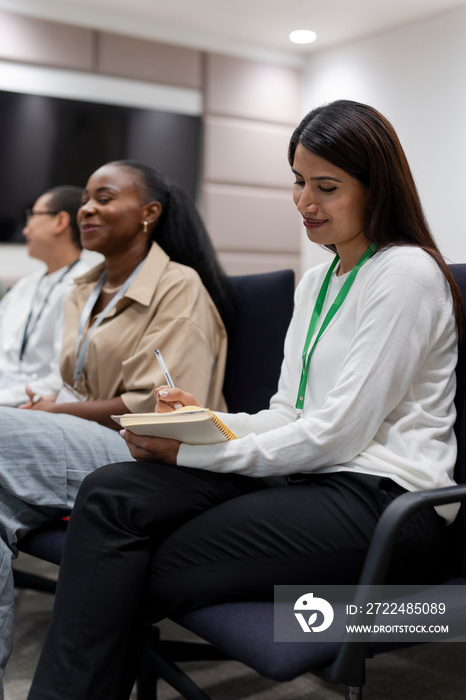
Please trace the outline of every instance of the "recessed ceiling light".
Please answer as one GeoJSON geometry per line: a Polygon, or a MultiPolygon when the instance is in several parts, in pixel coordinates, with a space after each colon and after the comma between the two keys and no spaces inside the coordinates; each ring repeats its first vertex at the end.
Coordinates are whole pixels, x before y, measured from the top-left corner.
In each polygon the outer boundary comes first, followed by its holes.
{"type": "Polygon", "coordinates": [[[317,36],[315,32],[311,30],[297,30],[293,31],[289,34],[289,38],[293,43],[302,44],[307,44],[312,43],[316,40],[317,36]]]}

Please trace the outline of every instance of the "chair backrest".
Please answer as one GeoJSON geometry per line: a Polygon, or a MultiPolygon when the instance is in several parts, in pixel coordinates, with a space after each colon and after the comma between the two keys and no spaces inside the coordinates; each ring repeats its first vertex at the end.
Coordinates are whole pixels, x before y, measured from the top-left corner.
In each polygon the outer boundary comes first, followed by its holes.
{"type": "MultiPolygon", "coordinates": [[[[462,338],[458,346],[458,362],[456,370],[456,376],[457,384],[455,402],[457,413],[455,428],[458,446],[458,453],[455,471],[455,480],[459,483],[466,483],[466,338],[462,338]]],[[[459,573],[466,578],[466,509],[462,504],[461,511],[454,524],[454,538],[452,535],[452,545],[462,552],[462,559],[459,573]]],[[[466,308],[466,264],[454,264],[449,266],[452,273],[460,289],[466,308]]]]}
{"type": "Polygon", "coordinates": [[[294,272],[290,270],[282,270],[273,272],[231,277],[234,295],[234,320],[229,336],[228,354],[224,386],[224,393],[230,412],[244,411],[252,413],[268,407],[270,398],[276,392],[283,354],[284,337],[292,315],[294,298],[294,272]]]}
{"type": "MultiPolygon", "coordinates": [[[[466,340],[464,339],[459,342],[458,351],[458,362],[456,370],[457,386],[455,401],[457,413],[457,418],[455,427],[458,443],[458,458],[455,473],[455,477],[458,482],[466,483],[466,340]]],[[[449,267],[462,293],[466,307],[466,264],[456,264],[449,267]]]]}

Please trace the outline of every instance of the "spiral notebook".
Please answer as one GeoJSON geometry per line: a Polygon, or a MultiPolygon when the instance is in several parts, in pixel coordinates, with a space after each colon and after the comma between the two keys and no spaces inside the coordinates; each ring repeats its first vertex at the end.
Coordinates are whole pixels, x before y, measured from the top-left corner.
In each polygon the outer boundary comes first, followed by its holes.
{"type": "Polygon", "coordinates": [[[111,416],[120,426],[140,435],[171,438],[187,444],[212,444],[237,439],[234,434],[212,410],[195,406],[186,406],[169,413],[140,413],[117,415],[111,416]]]}

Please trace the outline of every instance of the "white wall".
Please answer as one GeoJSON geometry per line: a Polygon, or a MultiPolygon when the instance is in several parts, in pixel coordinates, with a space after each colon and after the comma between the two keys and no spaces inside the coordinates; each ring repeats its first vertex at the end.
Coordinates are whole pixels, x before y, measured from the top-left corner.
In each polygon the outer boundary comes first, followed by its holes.
{"type": "MultiPolygon", "coordinates": [[[[320,104],[339,98],[352,99],[370,104],[381,111],[394,125],[409,160],[431,228],[443,254],[451,262],[466,262],[466,77],[466,8],[462,7],[424,22],[414,24],[313,56],[308,62],[304,79],[303,114],[320,104]]],[[[322,259],[322,254],[316,247],[309,244],[303,235],[302,249],[304,267],[311,266],[322,259]]]]}

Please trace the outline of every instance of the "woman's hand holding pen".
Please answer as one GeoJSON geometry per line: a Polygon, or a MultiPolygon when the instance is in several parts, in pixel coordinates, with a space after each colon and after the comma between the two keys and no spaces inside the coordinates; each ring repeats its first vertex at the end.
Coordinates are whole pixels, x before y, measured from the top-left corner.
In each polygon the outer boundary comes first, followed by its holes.
{"type": "MultiPolygon", "coordinates": [[[[125,440],[132,457],[138,461],[161,462],[169,464],[176,464],[180,442],[172,439],[136,435],[128,430],[123,430],[119,433],[125,440]]],[[[191,405],[202,406],[194,396],[175,387],[175,385],[161,354],[160,350],[156,349],[155,354],[168,384],[157,387],[154,393],[157,399],[155,411],[162,413],[171,412],[182,407],[191,405]]]]}
{"type": "MultiPolygon", "coordinates": [[[[125,440],[129,450],[133,458],[138,461],[157,462],[162,462],[168,464],[176,464],[179,447],[181,443],[177,440],[164,438],[137,435],[128,430],[121,430],[120,434],[125,440]]],[[[155,393],[157,400],[155,411],[163,413],[173,411],[184,406],[202,406],[193,395],[174,387],[163,385],[156,388],[155,393]]]]}
{"type": "Polygon", "coordinates": [[[157,399],[157,403],[155,408],[155,412],[165,413],[187,406],[202,406],[194,396],[175,387],[164,386],[157,387],[154,392],[157,399]]]}
{"type": "Polygon", "coordinates": [[[165,413],[190,405],[202,406],[193,395],[176,388],[175,384],[165,363],[162,355],[160,349],[155,349],[155,355],[166,380],[167,384],[156,388],[154,393],[157,398],[157,402],[155,412],[165,413]]]}

